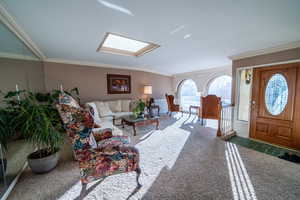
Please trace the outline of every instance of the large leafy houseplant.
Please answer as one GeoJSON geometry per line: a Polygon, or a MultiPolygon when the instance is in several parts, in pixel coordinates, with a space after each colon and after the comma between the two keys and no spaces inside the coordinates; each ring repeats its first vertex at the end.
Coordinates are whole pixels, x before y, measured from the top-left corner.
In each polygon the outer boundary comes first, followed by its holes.
{"type": "Polygon", "coordinates": [[[18,108],[18,112],[14,119],[13,119],[16,126],[27,141],[31,142],[37,149],[37,151],[33,153],[28,157],[33,158],[42,158],[57,152],[63,140],[60,132],[59,131],[59,124],[60,123],[56,124],[58,116],[56,114],[53,107],[48,104],[44,104],[40,103],[35,94],[28,91],[24,99],[20,103],[18,108]]]}
{"type": "MultiPolygon", "coordinates": [[[[4,102],[6,105],[6,111],[12,116],[11,121],[11,129],[15,132],[20,132],[22,137],[24,137],[27,141],[31,143],[36,147],[36,151],[30,154],[28,158],[29,165],[34,172],[41,173],[49,171],[56,166],[58,159],[58,152],[60,147],[63,142],[63,138],[62,134],[63,130],[59,114],[54,104],[58,101],[59,90],[54,90],[49,93],[36,93],[27,91],[9,92],[4,96],[4,102]],[[50,161],[45,160],[46,158],[50,161]]],[[[80,101],[78,89],[76,87],[70,91],[64,91],[72,95],[80,101]]]]}

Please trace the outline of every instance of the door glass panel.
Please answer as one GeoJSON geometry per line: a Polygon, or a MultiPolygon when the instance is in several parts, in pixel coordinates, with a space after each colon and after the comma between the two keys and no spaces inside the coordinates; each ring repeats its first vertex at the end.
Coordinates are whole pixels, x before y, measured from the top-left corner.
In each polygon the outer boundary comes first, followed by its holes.
{"type": "Polygon", "coordinates": [[[274,74],[270,79],[267,84],[265,94],[265,102],[267,110],[273,115],[278,115],[283,112],[286,106],[288,99],[288,85],[286,79],[283,75],[279,74],[274,74]]]}

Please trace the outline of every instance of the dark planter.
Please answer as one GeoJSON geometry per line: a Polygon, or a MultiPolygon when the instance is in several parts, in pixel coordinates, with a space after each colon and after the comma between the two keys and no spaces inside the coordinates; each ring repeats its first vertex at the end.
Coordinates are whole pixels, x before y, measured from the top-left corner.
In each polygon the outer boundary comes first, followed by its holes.
{"type": "Polygon", "coordinates": [[[27,158],[29,167],[31,168],[32,172],[39,174],[44,173],[46,173],[50,171],[56,167],[59,159],[59,151],[41,158],[35,158],[35,155],[39,152],[34,152],[30,154],[27,158]]]}
{"type": "Polygon", "coordinates": [[[7,159],[3,158],[5,159],[0,159],[0,180],[3,180],[4,175],[5,176],[7,165],[7,159]]]}

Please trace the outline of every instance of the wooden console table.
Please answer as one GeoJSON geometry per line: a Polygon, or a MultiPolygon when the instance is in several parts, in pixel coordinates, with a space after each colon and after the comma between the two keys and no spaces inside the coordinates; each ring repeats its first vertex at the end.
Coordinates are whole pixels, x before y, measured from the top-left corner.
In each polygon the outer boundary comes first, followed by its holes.
{"type": "Polygon", "coordinates": [[[199,114],[200,110],[200,106],[196,106],[192,105],[189,107],[189,115],[193,114],[192,113],[192,109],[196,109],[197,110],[198,120],[200,117],[200,112],[199,114]]]}

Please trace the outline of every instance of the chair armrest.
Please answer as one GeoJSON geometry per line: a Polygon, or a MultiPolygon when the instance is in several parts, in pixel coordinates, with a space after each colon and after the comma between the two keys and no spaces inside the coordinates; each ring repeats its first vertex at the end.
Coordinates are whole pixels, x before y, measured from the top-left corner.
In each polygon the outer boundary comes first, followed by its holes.
{"type": "Polygon", "coordinates": [[[96,164],[95,160],[101,160],[101,156],[104,160],[107,157],[111,157],[115,155],[117,155],[121,153],[123,157],[134,156],[134,155],[139,156],[139,152],[137,148],[133,147],[125,146],[117,144],[115,145],[108,145],[105,147],[101,147],[93,149],[93,148],[82,150],[76,152],[76,158],[79,162],[80,166],[80,168],[86,168],[87,163],[88,164],[94,165],[96,164]]]}
{"type": "Polygon", "coordinates": [[[93,134],[96,141],[96,142],[100,142],[99,141],[113,137],[112,130],[113,129],[107,128],[103,129],[99,128],[100,129],[93,129],[93,134]]]}

